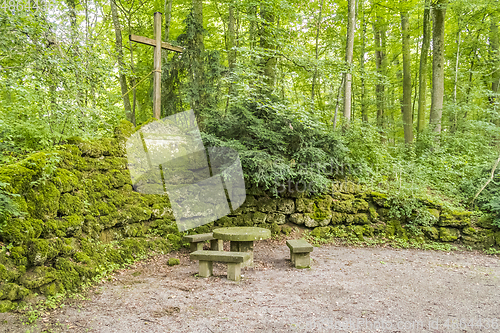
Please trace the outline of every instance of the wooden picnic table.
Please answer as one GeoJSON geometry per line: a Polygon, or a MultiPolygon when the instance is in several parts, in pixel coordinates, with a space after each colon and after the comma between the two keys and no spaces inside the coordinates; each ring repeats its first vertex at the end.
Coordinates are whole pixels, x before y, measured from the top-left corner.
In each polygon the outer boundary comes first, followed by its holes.
{"type": "Polygon", "coordinates": [[[269,229],[254,227],[229,227],[225,228],[221,228],[213,230],[213,238],[223,240],[230,241],[230,252],[248,252],[250,255],[249,259],[243,263],[242,267],[253,267],[253,242],[256,241],[266,239],[271,237],[271,233],[269,229]]]}

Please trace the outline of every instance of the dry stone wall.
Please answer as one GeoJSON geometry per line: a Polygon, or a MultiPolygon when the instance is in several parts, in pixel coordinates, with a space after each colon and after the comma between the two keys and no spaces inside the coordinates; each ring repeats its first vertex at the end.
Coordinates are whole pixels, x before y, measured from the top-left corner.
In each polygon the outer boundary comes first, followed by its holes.
{"type": "MultiPolygon", "coordinates": [[[[61,292],[75,290],[108,272],[131,262],[152,251],[165,252],[182,247],[181,235],[177,229],[168,198],[164,196],[139,194],[133,190],[125,156],[124,144],[127,138],[134,130],[130,123],[124,122],[115,130],[115,137],[89,143],[74,137],[54,153],[38,152],[15,164],[0,167],[0,182],[8,184],[6,190],[16,195],[13,200],[24,214],[0,220],[0,241],[3,246],[0,252],[0,312],[10,310],[26,301],[37,299],[37,294],[49,296],[61,292]]],[[[337,237],[391,237],[461,243],[482,248],[500,245],[500,230],[496,229],[488,219],[474,221],[470,212],[453,212],[429,202],[423,202],[434,219],[431,224],[413,229],[408,228],[412,221],[391,216],[391,208],[386,195],[374,192],[361,191],[355,187],[341,186],[331,193],[309,198],[300,193],[287,193],[275,199],[256,187],[248,189],[246,202],[232,214],[189,232],[200,233],[207,232],[215,227],[234,226],[256,226],[270,228],[273,233],[288,233],[293,225],[310,228],[313,235],[333,234],[337,237]]]]}

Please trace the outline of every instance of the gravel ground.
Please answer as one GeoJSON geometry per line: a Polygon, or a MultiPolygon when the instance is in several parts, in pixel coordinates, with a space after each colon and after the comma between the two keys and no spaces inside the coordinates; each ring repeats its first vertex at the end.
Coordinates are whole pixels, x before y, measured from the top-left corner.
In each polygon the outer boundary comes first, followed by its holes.
{"type": "Polygon", "coordinates": [[[69,301],[62,308],[46,313],[32,326],[23,325],[20,314],[0,314],[0,332],[143,332],[396,332],[500,332],[500,258],[472,252],[447,252],[411,250],[400,250],[389,248],[356,248],[328,245],[313,249],[311,269],[299,270],[292,267],[289,260],[289,251],[283,241],[267,240],[255,243],[255,267],[242,270],[243,279],[239,282],[227,281],[225,264],[214,264],[214,278],[196,278],[197,262],[190,261],[187,250],[164,256],[157,256],[136,264],[134,268],[116,272],[111,281],[98,285],[86,294],[87,300],[69,301]],[[180,265],[169,267],[166,263],[170,257],[180,258],[180,265]]]}

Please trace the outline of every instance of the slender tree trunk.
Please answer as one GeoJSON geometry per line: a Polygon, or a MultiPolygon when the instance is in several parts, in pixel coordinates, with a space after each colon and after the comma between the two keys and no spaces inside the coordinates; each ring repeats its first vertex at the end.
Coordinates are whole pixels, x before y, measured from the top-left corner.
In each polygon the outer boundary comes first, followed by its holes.
{"type": "Polygon", "coordinates": [[[427,92],[427,71],[428,67],[427,63],[430,45],[430,35],[431,31],[430,26],[430,7],[431,5],[430,0],[425,0],[425,6],[423,20],[423,36],[422,47],[420,57],[420,73],[419,77],[418,108],[417,132],[420,133],[425,129],[425,120],[427,92]]]}
{"type": "Polygon", "coordinates": [[[270,8],[269,8],[263,3],[261,3],[260,8],[260,15],[263,21],[261,25],[260,38],[260,47],[264,49],[271,54],[266,58],[265,56],[261,63],[261,68],[264,79],[265,87],[263,92],[266,94],[270,94],[274,88],[276,78],[276,74],[275,69],[277,60],[275,56],[272,54],[275,48],[271,40],[272,39],[271,28],[275,21],[275,17],[270,8]]]}
{"type": "Polygon", "coordinates": [[[356,6],[356,0],[348,0],[348,21],[347,32],[346,55],[345,59],[347,68],[345,75],[343,104],[344,108],[343,112],[344,118],[347,126],[351,120],[352,106],[352,77],[351,68],[353,61],[354,36],[355,30],[356,6]]]}
{"type": "Polygon", "coordinates": [[[204,81],[204,51],[203,28],[203,0],[193,0],[192,2],[194,19],[196,23],[196,30],[194,38],[194,62],[192,70],[192,78],[193,84],[195,84],[197,88],[195,93],[191,102],[191,107],[198,118],[202,118],[203,109],[205,102],[204,81]]]}
{"type": "Polygon", "coordinates": [[[236,61],[236,50],[234,49],[235,45],[235,15],[234,0],[229,3],[228,18],[228,40],[227,44],[228,60],[228,65],[230,70],[233,71],[236,61]]]}
{"type": "Polygon", "coordinates": [[[125,69],[123,60],[122,41],[122,34],[120,25],[118,19],[117,9],[114,0],[110,0],[110,4],[113,24],[115,32],[115,50],[118,64],[119,68],[119,79],[121,90],[123,97],[123,101],[126,117],[129,121],[133,121],[130,102],[129,97],[127,93],[128,89],[125,75],[123,73],[125,69]]]}
{"type": "Polygon", "coordinates": [[[366,98],[365,74],[365,65],[366,43],[366,34],[367,24],[365,18],[365,11],[363,5],[363,1],[360,1],[359,5],[362,13],[362,25],[361,23],[362,31],[362,39],[360,59],[361,84],[361,109],[362,121],[367,123],[368,121],[367,103],[366,98]]]}
{"type": "Polygon", "coordinates": [[[444,92],[444,47],[445,25],[445,19],[447,0],[436,0],[433,4],[433,11],[434,15],[433,26],[433,76],[432,99],[430,117],[430,125],[434,132],[441,133],[441,125],[443,108],[444,92]]]}
{"type": "Polygon", "coordinates": [[[377,116],[377,123],[381,136],[381,142],[385,142],[385,133],[384,135],[385,121],[385,82],[387,71],[386,44],[386,35],[385,22],[382,16],[377,13],[373,27],[375,43],[375,51],[376,67],[378,76],[376,86],[375,88],[376,92],[377,116]]]}
{"type": "MultiPolygon", "coordinates": [[[[411,104],[412,100],[411,65],[410,43],[409,20],[408,10],[404,9],[401,13],[402,44],[403,60],[403,88],[402,113],[405,143],[408,144],[412,144],[413,140],[413,132],[412,111],[411,104]]],[[[406,6],[406,1],[404,1],[402,6],[406,6]]]]}
{"type": "Polygon", "coordinates": [[[316,39],[315,48],[315,60],[316,60],[312,83],[311,96],[312,103],[314,103],[315,95],[315,91],[316,79],[318,74],[318,70],[317,65],[319,54],[319,38],[321,26],[322,15],[324,0],[321,0],[320,7],[319,15],[317,23],[316,39]]]}
{"type": "MultiPolygon", "coordinates": [[[[497,6],[497,11],[492,13],[490,17],[490,49],[493,59],[493,65],[494,71],[492,74],[492,80],[491,89],[493,93],[493,97],[491,102],[494,103],[498,97],[499,90],[500,84],[500,53],[499,30],[499,14],[500,10],[497,6]]],[[[496,3],[498,7],[498,0],[496,3]]]]}
{"type": "Polygon", "coordinates": [[[169,42],[170,38],[170,28],[171,18],[172,6],[173,0],[165,0],[164,4],[165,18],[165,36],[164,40],[167,42],[169,42]]]}

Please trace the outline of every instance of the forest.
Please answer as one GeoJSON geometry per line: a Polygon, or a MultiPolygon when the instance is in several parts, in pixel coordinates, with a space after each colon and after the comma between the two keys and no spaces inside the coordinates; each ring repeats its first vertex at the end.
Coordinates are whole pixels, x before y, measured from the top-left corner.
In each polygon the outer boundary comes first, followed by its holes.
{"type": "MultiPolygon", "coordinates": [[[[95,139],[111,136],[116,125],[125,119],[138,126],[153,120],[154,47],[132,42],[129,35],[154,38],[154,12],[162,12],[161,41],[182,48],[182,53],[161,50],[161,118],[193,108],[205,142],[213,146],[228,146],[239,152],[248,186],[257,185],[276,194],[280,184],[302,182],[310,192],[321,192],[331,180],[348,179],[363,187],[385,193],[403,209],[395,213],[415,217],[421,198],[460,208],[495,214],[495,225],[500,226],[500,182],[498,169],[500,146],[500,2],[496,0],[398,0],[317,0],[310,2],[290,0],[225,0],[221,1],[65,0],[14,0],[2,2],[0,12],[0,164],[9,165],[36,151],[53,151],[76,138],[95,139]]],[[[16,213],[6,183],[0,182],[0,215],[16,213]]],[[[415,223],[424,224],[426,217],[417,215],[415,223]]]]}

